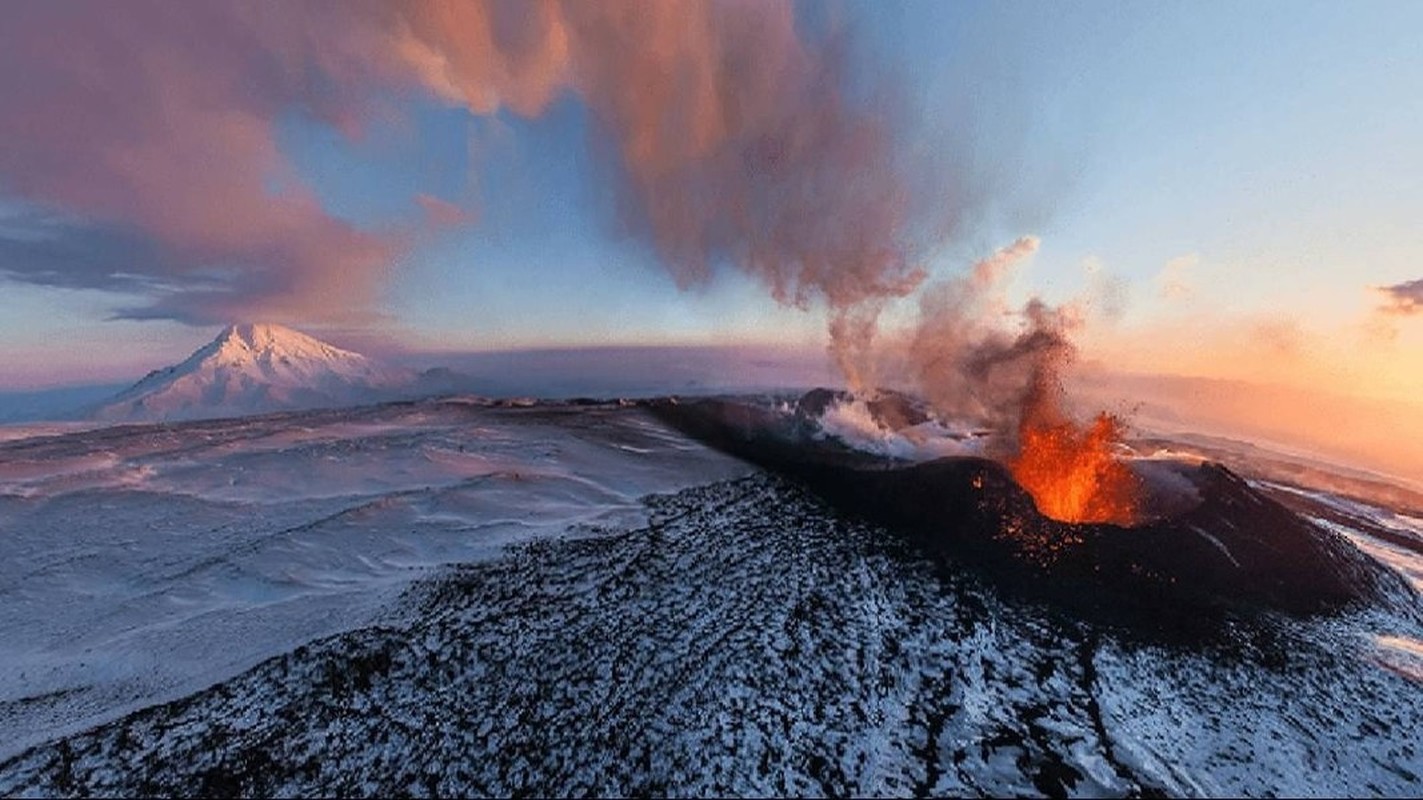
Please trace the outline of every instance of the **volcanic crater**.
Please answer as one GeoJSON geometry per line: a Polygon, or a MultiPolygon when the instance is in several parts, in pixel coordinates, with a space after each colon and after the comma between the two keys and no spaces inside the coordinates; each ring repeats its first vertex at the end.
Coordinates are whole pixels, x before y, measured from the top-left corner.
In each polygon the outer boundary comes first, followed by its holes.
{"type": "MultiPolygon", "coordinates": [[[[1376,606],[1407,610],[1416,607],[1413,587],[1339,536],[1286,507],[1219,462],[1178,459],[1123,460],[1140,487],[1131,524],[1062,521],[1045,515],[1003,462],[971,454],[916,462],[865,452],[821,431],[819,421],[830,407],[849,398],[845,393],[817,388],[788,406],[741,397],[654,401],[649,407],[666,423],[711,446],[800,483],[842,514],[872,522],[913,542],[951,568],[962,567],[982,573],[1004,589],[1075,616],[1150,635],[1195,636],[1226,631],[1230,623],[1272,613],[1305,616],[1376,606]]],[[[866,403],[876,422],[891,430],[923,424],[929,415],[911,396],[883,391],[866,403]]]]}

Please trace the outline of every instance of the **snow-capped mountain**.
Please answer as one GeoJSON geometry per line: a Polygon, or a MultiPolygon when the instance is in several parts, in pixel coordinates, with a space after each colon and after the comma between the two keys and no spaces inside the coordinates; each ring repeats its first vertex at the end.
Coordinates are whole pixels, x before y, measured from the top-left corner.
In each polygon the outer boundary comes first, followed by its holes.
{"type": "Polygon", "coordinates": [[[241,324],[228,326],[220,335],[180,364],[153,372],[94,411],[95,418],[116,421],[166,421],[237,416],[276,411],[352,405],[390,399],[416,380],[415,372],[387,366],[365,356],[336,347],[290,328],[273,324],[241,324]]]}

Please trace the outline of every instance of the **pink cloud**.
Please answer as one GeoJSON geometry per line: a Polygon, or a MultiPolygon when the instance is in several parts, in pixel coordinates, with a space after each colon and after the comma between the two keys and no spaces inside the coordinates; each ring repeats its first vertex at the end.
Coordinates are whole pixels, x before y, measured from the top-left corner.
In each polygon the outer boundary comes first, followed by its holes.
{"type": "Polygon", "coordinates": [[[157,278],[177,289],[166,301],[174,315],[210,320],[245,314],[260,306],[272,316],[339,317],[373,290],[392,254],[392,242],[324,213],[311,191],[296,180],[275,142],[274,119],[296,103],[336,113],[342,98],[313,93],[295,35],[276,35],[293,5],[252,6],[201,2],[178,4],[139,2],[117,4],[22,4],[7,10],[7,24],[0,29],[0,170],[6,187],[28,200],[122,229],[136,229],[160,243],[170,255],[157,278]],[[234,275],[211,291],[211,275],[234,275]]]}
{"type": "Polygon", "coordinates": [[[439,227],[452,227],[471,223],[476,219],[476,215],[469,210],[429,194],[422,193],[416,195],[415,200],[432,224],[439,227]]]}
{"type": "MultiPolygon", "coordinates": [[[[202,0],[93,4],[59,2],[8,7],[0,40],[0,186],[35,204],[150,238],[166,257],[134,268],[158,290],[152,305],[129,313],[209,322],[241,317],[347,322],[367,312],[397,253],[412,242],[410,231],[367,232],[326,212],[279,149],[274,125],[281,114],[303,108],[343,130],[355,131],[378,96],[415,90],[486,115],[500,110],[535,117],[561,94],[574,94],[589,106],[601,135],[593,150],[614,164],[626,225],[647,240],[684,284],[698,283],[719,263],[732,263],[760,277],[779,300],[800,305],[821,297],[841,311],[909,293],[923,279],[893,108],[879,99],[851,101],[842,90],[847,66],[837,47],[813,45],[799,35],[790,3],[393,2],[285,3],[202,0]]],[[[457,224],[467,217],[443,200],[415,197],[433,225],[457,224]]],[[[0,266],[14,278],[27,279],[23,268],[0,266]]]]}

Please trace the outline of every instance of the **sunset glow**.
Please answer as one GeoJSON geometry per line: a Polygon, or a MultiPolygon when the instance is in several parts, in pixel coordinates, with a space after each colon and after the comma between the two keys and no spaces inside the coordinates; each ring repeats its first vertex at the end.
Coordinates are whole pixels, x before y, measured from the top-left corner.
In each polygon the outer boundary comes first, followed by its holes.
{"type": "MultiPolygon", "coordinates": [[[[296,325],[363,352],[433,363],[435,353],[604,346],[783,347],[853,387],[935,380],[943,360],[923,359],[906,372],[871,352],[914,326],[926,303],[1009,242],[1033,242],[974,312],[991,324],[1034,300],[1075,312],[1075,370],[1091,373],[1081,419],[1107,409],[1130,426],[1137,412],[1209,426],[1223,434],[1257,431],[1415,481],[1423,479],[1423,302],[1419,287],[1419,92],[1423,61],[1407,32],[1423,24],[1413,3],[1262,5],[1167,4],[1148,12],[965,3],[913,8],[851,3],[835,11],[783,4],[516,4],[397,2],[329,5],[192,2],[180,10],[139,0],[120,9],[76,2],[24,3],[5,9],[0,44],[0,394],[118,383],[180,359],[227,323],[264,320],[296,325]],[[1318,406],[1375,409],[1323,424],[1310,421],[1318,406]],[[1185,378],[1214,388],[1189,399],[1168,389],[1185,378]],[[1268,414],[1245,394],[1275,397],[1268,414]]],[[[982,404],[941,401],[956,412],[982,404]]]]}
{"type": "Polygon", "coordinates": [[[0,16],[0,797],[1423,797],[1423,0],[6,0],[0,16]]]}

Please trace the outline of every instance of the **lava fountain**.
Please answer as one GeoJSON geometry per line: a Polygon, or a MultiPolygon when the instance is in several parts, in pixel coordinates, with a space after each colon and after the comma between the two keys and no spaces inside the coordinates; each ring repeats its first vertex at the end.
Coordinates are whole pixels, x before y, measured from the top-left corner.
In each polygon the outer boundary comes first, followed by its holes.
{"type": "Polygon", "coordinates": [[[1127,431],[1120,417],[1101,411],[1085,424],[1073,419],[1066,410],[1066,401],[1058,374],[1063,361],[1072,356],[1071,344],[1060,330],[1052,330],[1052,346],[1031,349],[1033,362],[1027,389],[1017,410],[1017,450],[1003,460],[1015,480],[1031,495],[1040,513],[1056,520],[1072,523],[1108,523],[1127,527],[1141,521],[1141,481],[1117,453],[1127,431]]]}
{"type": "Polygon", "coordinates": [[[1046,516],[1070,523],[1108,523],[1125,526],[1137,523],[1140,488],[1139,481],[1128,466],[1119,459],[1114,451],[1123,437],[1123,425],[1117,417],[1103,411],[1085,426],[1070,420],[1046,421],[1025,416],[1019,425],[1019,452],[1008,459],[1007,465],[1013,477],[1032,497],[1039,511],[1046,516]]]}
{"type": "Polygon", "coordinates": [[[1031,495],[1041,514],[1068,523],[1110,523],[1125,527],[1141,521],[1141,485],[1131,468],[1117,457],[1126,429],[1119,418],[1102,412],[1084,424],[1070,414],[1060,375],[1076,353],[1070,334],[1083,323],[1084,313],[1077,304],[1054,307],[1034,297],[1017,312],[1009,312],[1003,285],[1004,276],[1017,263],[1037,251],[1037,237],[1023,237],[978,263],[965,275],[929,287],[920,295],[920,317],[906,354],[912,382],[941,419],[972,418],[1004,435],[989,454],[1008,468],[1015,480],[1031,495]],[[1013,318],[1022,325],[1017,331],[1006,330],[1002,322],[1013,318]]]}

